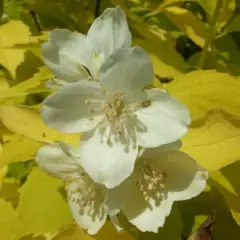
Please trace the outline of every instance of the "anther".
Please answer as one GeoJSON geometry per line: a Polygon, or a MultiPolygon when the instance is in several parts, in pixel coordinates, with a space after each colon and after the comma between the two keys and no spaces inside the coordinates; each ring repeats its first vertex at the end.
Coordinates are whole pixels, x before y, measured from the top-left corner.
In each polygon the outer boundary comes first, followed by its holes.
{"type": "Polygon", "coordinates": [[[151,101],[149,100],[147,100],[141,103],[142,108],[143,107],[146,108],[150,106],[151,106],[151,101]]]}

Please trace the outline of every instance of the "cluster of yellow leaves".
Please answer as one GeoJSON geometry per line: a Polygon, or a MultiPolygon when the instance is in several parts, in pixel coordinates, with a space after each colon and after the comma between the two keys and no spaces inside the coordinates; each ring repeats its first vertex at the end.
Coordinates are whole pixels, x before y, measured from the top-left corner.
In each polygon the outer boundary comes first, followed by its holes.
{"type": "MultiPolygon", "coordinates": [[[[186,73],[187,64],[198,62],[199,54],[194,55],[187,63],[176,49],[176,40],[173,29],[177,29],[184,33],[199,47],[204,47],[217,2],[217,0],[191,0],[199,3],[207,13],[207,19],[204,23],[201,18],[187,9],[181,7],[183,0],[165,0],[160,2],[151,0],[147,1],[131,0],[132,4],[137,7],[127,8],[123,0],[114,0],[110,2],[122,6],[131,22],[132,29],[137,33],[134,37],[134,43],[144,48],[149,54],[154,66],[155,78],[155,85],[165,89],[189,108],[193,120],[187,135],[182,138],[183,145],[182,150],[190,155],[210,172],[209,186],[203,194],[192,201],[183,202],[175,206],[163,229],[157,235],[151,234],[137,234],[138,239],[179,239],[182,231],[187,235],[198,228],[213,207],[217,210],[218,225],[213,232],[214,236],[218,239],[229,239],[228,235],[222,226],[227,222],[226,228],[232,232],[231,239],[239,239],[240,230],[237,224],[240,224],[240,193],[238,173],[240,169],[240,103],[240,78],[227,73],[233,67],[230,56],[220,73],[215,70],[198,70],[186,73]],[[160,27],[160,21],[158,15],[171,22],[169,28],[160,27]],[[152,21],[135,21],[136,15],[141,11],[145,12],[145,18],[152,21]],[[160,83],[161,78],[174,78],[170,83],[160,83]]],[[[34,159],[39,148],[44,145],[60,140],[74,144],[79,142],[79,135],[71,134],[63,134],[47,127],[42,122],[39,111],[40,107],[39,102],[31,101],[33,95],[37,94],[43,98],[49,93],[42,83],[53,76],[44,65],[41,58],[40,44],[47,39],[47,33],[43,32],[40,36],[32,36],[28,27],[21,20],[11,20],[0,26],[0,65],[5,69],[0,72],[0,217],[0,235],[4,240],[35,239],[39,236],[49,240],[59,240],[84,239],[88,240],[123,239],[133,239],[128,233],[118,234],[109,222],[96,236],[90,237],[74,223],[68,209],[63,186],[61,182],[45,174],[33,165],[29,172],[26,182],[21,187],[19,182],[8,182],[7,174],[8,164],[19,162],[26,162],[34,159]]],[[[236,5],[235,0],[222,0],[221,13],[216,22],[216,30],[210,51],[207,56],[204,67],[214,66],[219,71],[219,65],[212,61],[214,51],[225,57],[221,40],[228,32],[239,31],[239,16],[233,18],[229,25],[225,25],[231,18],[236,5]],[[224,31],[219,33],[224,26],[224,31]]],[[[60,21],[67,10],[61,7],[65,1],[53,2],[46,7],[44,3],[37,2],[28,3],[29,10],[35,10],[46,16],[52,16],[56,20],[60,21]],[[54,6],[59,6],[59,12],[53,12],[54,6]]],[[[69,26],[73,27],[75,17],[80,15],[77,11],[66,19],[69,26]]],[[[79,23],[78,28],[83,29],[87,28],[86,18],[83,24],[79,23]]]]}

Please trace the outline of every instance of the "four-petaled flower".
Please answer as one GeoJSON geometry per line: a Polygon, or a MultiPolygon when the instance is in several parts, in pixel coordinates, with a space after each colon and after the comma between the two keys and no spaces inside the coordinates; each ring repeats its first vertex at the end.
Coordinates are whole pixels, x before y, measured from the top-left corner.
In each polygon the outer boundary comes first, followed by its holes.
{"type": "MultiPolygon", "coordinates": [[[[111,200],[108,196],[108,190],[102,185],[95,183],[88,175],[81,166],[77,163],[76,159],[78,158],[78,149],[63,142],[59,142],[54,144],[43,146],[38,152],[36,159],[39,166],[45,171],[51,175],[64,181],[66,190],[69,207],[73,217],[80,227],[87,230],[89,234],[96,234],[104,224],[108,215],[116,227],[119,231],[120,227],[116,215],[120,211],[117,209],[111,209],[108,204],[111,200]]],[[[115,203],[110,205],[116,205],[115,203]]]]}
{"type": "Polygon", "coordinates": [[[174,201],[186,200],[194,197],[198,195],[204,190],[208,176],[207,171],[196,163],[193,159],[183,152],[178,151],[180,144],[176,142],[156,148],[146,149],[139,158],[136,164],[133,174],[117,187],[110,190],[101,185],[94,182],[81,167],[77,160],[79,157],[79,150],[63,143],[55,144],[42,147],[39,151],[37,157],[37,162],[44,170],[53,175],[64,179],[67,184],[66,186],[69,206],[73,216],[80,227],[87,229],[90,234],[95,234],[104,224],[108,214],[119,231],[121,229],[116,215],[121,211],[131,223],[135,225],[139,230],[157,232],[159,227],[163,226],[166,218],[170,213],[174,201]]]}
{"type": "Polygon", "coordinates": [[[126,48],[131,46],[132,37],[127,24],[125,13],[119,6],[115,8],[109,8],[104,11],[102,15],[95,20],[89,30],[87,35],[63,29],[57,29],[51,32],[49,36],[50,40],[42,45],[43,57],[46,64],[56,77],[45,84],[50,88],[59,88],[67,83],[76,82],[82,80],[92,80],[99,81],[99,69],[104,61],[119,48],[126,48]]]}
{"type": "Polygon", "coordinates": [[[86,171],[94,181],[106,185],[109,189],[118,185],[132,173],[138,152],[138,145],[146,148],[151,147],[155,147],[172,142],[177,140],[187,132],[187,127],[190,122],[190,117],[187,108],[176,100],[168,95],[166,91],[155,88],[151,89],[145,89],[145,86],[152,84],[153,76],[153,71],[151,62],[146,52],[142,49],[137,47],[121,49],[112,54],[103,64],[100,70],[100,81],[96,82],[83,80],[76,83],[67,84],[56,93],[45,99],[43,103],[42,116],[45,124],[62,132],[71,133],[86,132],[82,135],[80,146],[81,164],[86,171]]]}

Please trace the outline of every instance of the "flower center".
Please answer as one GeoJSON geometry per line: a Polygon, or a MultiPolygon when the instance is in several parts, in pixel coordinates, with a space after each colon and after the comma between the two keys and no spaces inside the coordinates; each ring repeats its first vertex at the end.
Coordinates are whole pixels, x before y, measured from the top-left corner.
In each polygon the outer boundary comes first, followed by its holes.
{"type": "Polygon", "coordinates": [[[101,188],[90,179],[89,178],[86,174],[82,173],[82,175],[80,178],[76,178],[68,179],[66,185],[66,189],[68,189],[68,195],[67,197],[69,202],[71,202],[77,204],[81,210],[82,214],[83,213],[85,208],[87,208],[88,214],[91,215],[96,214],[101,215],[103,214],[105,210],[105,206],[104,202],[105,202],[104,196],[101,188]]]}
{"type": "Polygon", "coordinates": [[[151,198],[155,199],[156,200],[161,200],[163,196],[163,190],[165,187],[165,185],[167,177],[166,173],[163,171],[158,171],[150,164],[143,161],[140,164],[140,168],[142,175],[142,179],[138,180],[137,185],[142,193],[143,197],[147,201],[151,198]]]}

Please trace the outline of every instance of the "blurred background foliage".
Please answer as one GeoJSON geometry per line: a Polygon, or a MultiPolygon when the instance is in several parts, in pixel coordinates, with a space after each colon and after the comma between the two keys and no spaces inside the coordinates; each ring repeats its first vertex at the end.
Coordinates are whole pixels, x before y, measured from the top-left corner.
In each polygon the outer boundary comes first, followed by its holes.
{"type": "Polygon", "coordinates": [[[0,0],[0,152],[0,237],[4,240],[73,240],[77,239],[92,240],[144,239],[195,240],[218,240],[240,240],[240,234],[240,159],[240,17],[240,0],[98,0],[0,0]],[[208,186],[204,193],[194,199],[175,204],[172,213],[167,219],[165,226],[156,234],[138,232],[121,217],[121,221],[126,230],[124,233],[117,233],[111,224],[107,223],[97,236],[89,236],[74,223],[67,207],[61,182],[48,176],[39,169],[34,161],[37,150],[45,144],[60,140],[76,144],[80,136],[63,134],[45,127],[38,112],[42,101],[49,93],[43,82],[53,76],[44,65],[41,54],[41,44],[48,39],[48,32],[56,28],[61,28],[87,33],[90,25],[107,7],[121,6],[126,13],[133,37],[133,43],[143,47],[149,54],[153,62],[155,75],[154,84],[164,89],[184,103],[190,110],[193,120],[188,133],[183,139],[183,149],[211,172],[208,186]],[[211,213],[213,209],[216,213],[216,222],[205,236],[200,236],[199,231],[201,225],[211,213]]]}

